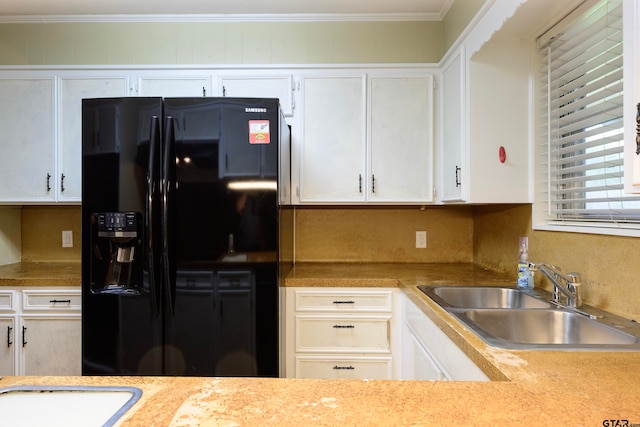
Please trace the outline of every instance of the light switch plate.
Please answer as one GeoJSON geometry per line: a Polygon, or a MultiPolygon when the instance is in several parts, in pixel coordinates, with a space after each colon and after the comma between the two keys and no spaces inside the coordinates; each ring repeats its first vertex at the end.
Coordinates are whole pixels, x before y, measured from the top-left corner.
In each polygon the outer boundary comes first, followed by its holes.
{"type": "Polygon", "coordinates": [[[427,236],[426,231],[416,231],[415,247],[418,248],[426,248],[427,246],[427,236]]]}

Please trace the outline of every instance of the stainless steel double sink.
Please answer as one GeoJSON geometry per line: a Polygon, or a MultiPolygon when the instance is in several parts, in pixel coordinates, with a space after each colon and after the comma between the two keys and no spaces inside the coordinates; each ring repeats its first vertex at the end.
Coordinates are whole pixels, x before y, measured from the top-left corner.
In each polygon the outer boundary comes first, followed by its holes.
{"type": "Polygon", "coordinates": [[[551,294],[542,290],[520,290],[516,288],[477,286],[417,286],[421,291],[462,322],[488,344],[495,347],[520,350],[543,349],[570,350],[640,350],[640,327],[637,323],[591,307],[585,307],[584,311],[558,307],[550,302],[551,294]]]}

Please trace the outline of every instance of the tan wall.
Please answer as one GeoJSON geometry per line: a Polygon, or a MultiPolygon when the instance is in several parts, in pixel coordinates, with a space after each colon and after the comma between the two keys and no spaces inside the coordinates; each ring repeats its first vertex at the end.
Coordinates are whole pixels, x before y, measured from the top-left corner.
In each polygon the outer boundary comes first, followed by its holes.
{"type": "Polygon", "coordinates": [[[471,207],[432,207],[422,210],[417,207],[383,207],[377,208],[355,207],[296,208],[296,261],[343,262],[473,262],[473,221],[471,207]],[[415,233],[419,230],[427,231],[427,249],[415,249],[415,233]]]}
{"type": "Polygon", "coordinates": [[[454,43],[486,1],[487,0],[456,0],[451,6],[443,20],[443,53],[445,53],[454,43]]]}
{"type": "Polygon", "coordinates": [[[54,207],[25,206],[22,210],[22,262],[38,261],[65,262],[80,262],[81,258],[81,210],[80,206],[54,207]],[[73,248],[62,248],[62,230],[73,230],[73,248]]]}
{"type": "Polygon", "coordinates": [[[398,22],[285,22],[221,23],[80,23],[0,24],[0,65],[178,64],[324,64],[347,63],[437,63],[442,58],[442,23],[438,21],[398,22]]]}
{"type": "MultiPolygon", "coordinates": [[[[564,272],[578,271],[582,276],[586,303],[615,313],[631,319],[640,320],[640,287],[637,282],[640,275],[640,264],[637,257],[640,252],[640,238],[574,233],[533,231],[531,227],[531,205],[521,205],[519,206],[483,206],[474,208],[474,259],[476,263],[501,271],[513,272],[515,281],[515,273],[518,255],[518,236],[529,236],[529,260],[543,262],[560,266],[564,272]]],[[[540,275],[536,280],[536,285],[550,290],[550,284],[540,275]]]]}

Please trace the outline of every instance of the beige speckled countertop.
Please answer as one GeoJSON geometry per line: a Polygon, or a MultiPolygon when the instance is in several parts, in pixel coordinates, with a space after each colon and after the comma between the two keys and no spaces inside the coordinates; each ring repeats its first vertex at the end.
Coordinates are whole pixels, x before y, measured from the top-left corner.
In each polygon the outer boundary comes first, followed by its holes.
{"type": "Polygon", "coordinates": [[[0,266],[0,286],[52,286],[77,287],[81,286],[81,263],[44,262],[38,263],[18,263],[0,266]]]}
{"type": "Polygon", "coordinates": [[[640,422],[640,352],[615,352],[525,351],[505,350],[489,347],[436,304],[415,289],[418,284],[512,284],[512,278],[494,273],[469,264],[386,264],[368,265],[302,264],[295,267],[287,278],[285,286],[394,286],[402,290],[496,382],[375,381],[245,378],[89,377],[5,377],[0,380],[0,388],[18,384],[85,385],[134,385],[144,390],[141,400],[126,413],[119,424],[125,426],[181,426],[276,425],[280,426],[319,425],[561,425],[602,426],[604,420],[626,419],[632,425],[640,422]]]}

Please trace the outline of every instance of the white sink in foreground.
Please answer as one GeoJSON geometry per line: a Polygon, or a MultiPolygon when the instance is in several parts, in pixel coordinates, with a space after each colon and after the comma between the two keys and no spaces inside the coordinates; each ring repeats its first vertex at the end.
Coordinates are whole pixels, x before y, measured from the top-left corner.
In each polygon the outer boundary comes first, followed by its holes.
{"type": "Polygon", "coordinates": [[[15,386],[0,389],[0,410],[2,425],[27,427],[34,426],[63,426],[67,427],[74,426],[90,427],[95,426],[111,426],[128,410],[132,407],[142,394],[140,389],[133,387],[89,386],[15,386]]]}

